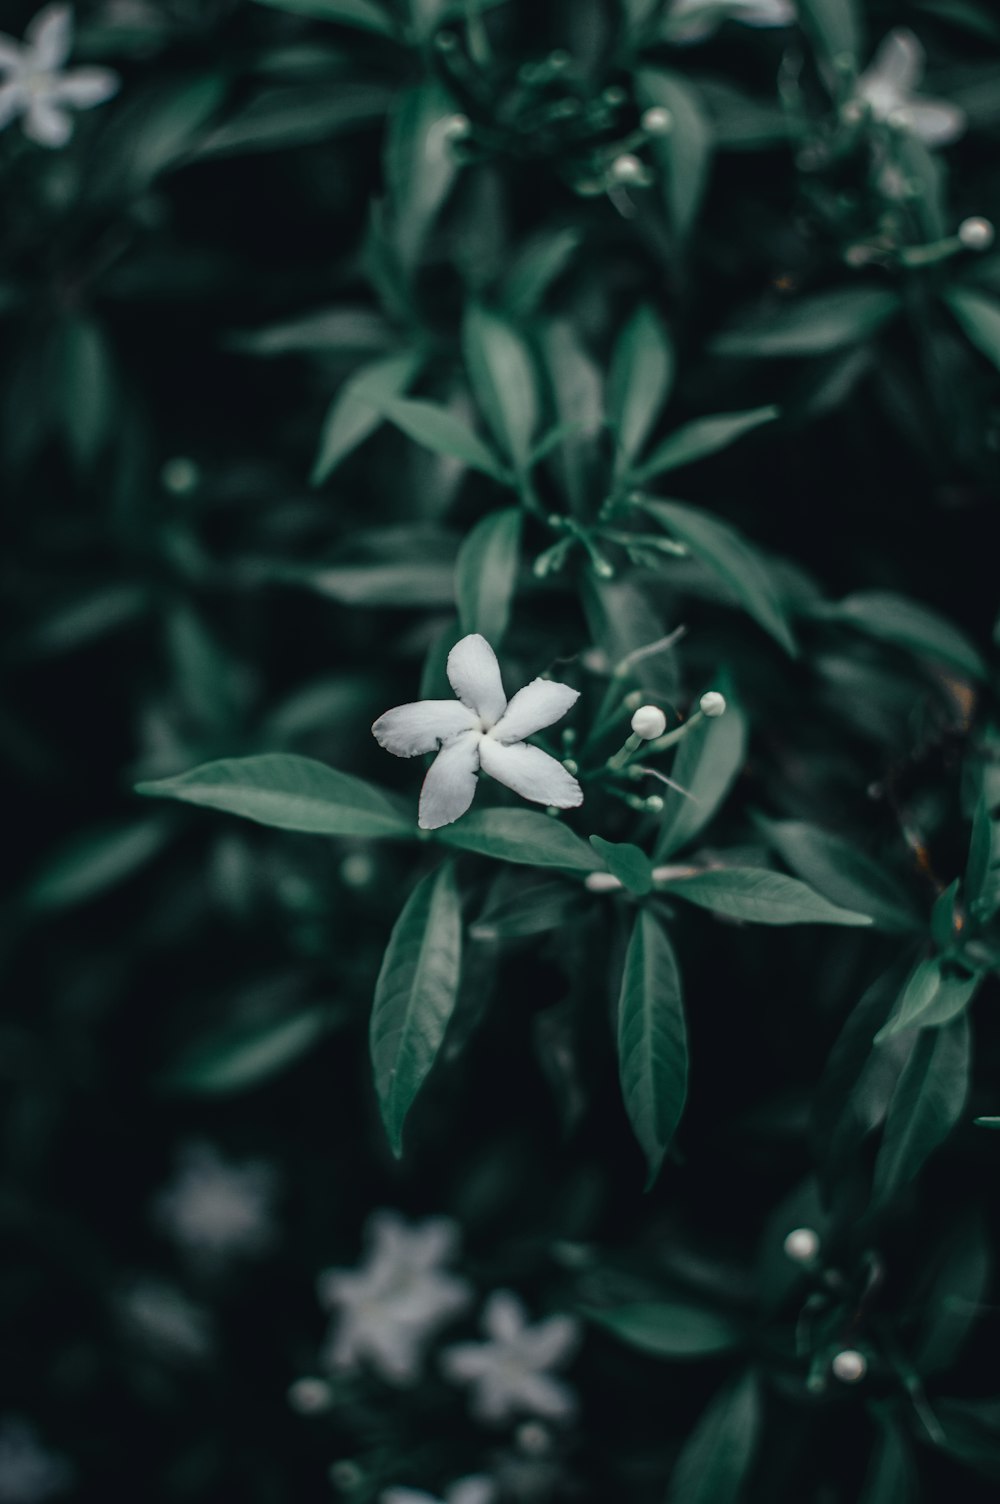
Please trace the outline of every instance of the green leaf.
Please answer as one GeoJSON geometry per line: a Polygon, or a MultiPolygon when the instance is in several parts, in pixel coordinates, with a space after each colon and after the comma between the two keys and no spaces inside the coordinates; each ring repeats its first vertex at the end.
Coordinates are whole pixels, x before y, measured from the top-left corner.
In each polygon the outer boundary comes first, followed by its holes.
{"type": "Polygon", "coordinates": [[[853,627],[879,640],[895,644],[921,656],[942,661],[973,678],[984,679],[988,671],[984,659],[965,634],[937,612],[904,596],[889,592],[869,591],[855,593],[834,604],[814,608],[814,613],[825,619],[853,627]]]}
{"type": "Polygon", "coordinates": [[[345,605],[402,608],[415,606],[428,607],[450,607],[454,598],[454,559],[433,554],[427,558],[417,554],[410,561],[391,559],[378,563],[362,561],[322,566],[282,566],[269,571],[269,577],[286,584],[303,586],[345,605]]]}
{"type": "Polygon", "coordinates": [[[666,1504],[736,1504],[751,1466],[761,1424],[761,1408],[758,1382],[752,1370],[748,1370],[716,1394],[704,1411],[694,1431],[686,1441],[674,1467],[666,1504]]]}
{"type": "Polygon", "coordinates": [[[740,322],[711,340],[709,347],[717,355],[745,357],[805,357],[827,354],[859,343],[872,337],[900,308],[899,296],[894,292],[884,288],[849,287],[835,289],[768,306],[744,317],[740,322]]]}
{"type": "Polygon", "coordinates": [[[112,353],[101,327],[91,319],[77,317],[66,320],[61,328],[59,346],[62,425],[72,454],[79,465],[87,466],[93,463],[108,440],[115,414],[115,379],[112,353]]]}
{"type": "Polygon", "coordinates": [[[830,62],[836,60],[856,69],[861,45],[860,21],[855,0],[799,0],[798,12],[801,24],[812,42],[830,62]]]}
{"type": "Polygon", "coordinates": [[[643,509],[651,513],[709,569],[721,579],[752,618],[794,658],[798,650],[770,569],[754,547],[734,528],[705,511],[674,502],[644,500],[643,509]]]}
{"type": "Polygon", "coordinates": [[[652,139],[652,149],[665,180],[665,196],[671,226],[677,239],[684,242],[691,234],[708,185],[713,149],[713,138],[711,124],[698,89],[684,75],[666,70],[643,69],[635,77],[637,99],[642,108],[657,106],[668,109],[672,120],[672,128],[667,134],[652,139]]]}
{"type": "Polygon", "coordinates": [[[212,1095],[236,1092],[254,1087],[278,1073],[306,1053],[337,1020],[337,1015],[326,1009],[316,1008],[292,1016],[258,1025],[233,1027],[211,1034],[189,1048],[162,1075],[159,1084],[163,1090],[188,1094],[212,1095]]]}
{"type": "Polygon", "coordinates": [[[800,879],[831,902],[843,908],[870,915],[875,925],[890,932],[907,933],[922,930],[923,926],[905,892],[891,875],[850,841],[803,821],[784,820],[776,821],[758,817],[756,822],[782,859],[800,879]]]}
{"type": "Polygon", "coordinates": [[[917,1468],[910,1443],[904,1431],[889,1419],[881,1419],[879,1435],[865,1477],[859,1504],[916,1504],[920,1497],[917,1468]]]}
{"type": "Polygon", "coordinates": [[[459,460],[464,464],[503,483],[508,479],[501,464],[478,436],[447,409],[424,400],[393,398],[374,400],[369,393],[366,398],[379,413],[394,423],[413,440],[434,452],[459,460]]]}
{"type": "Polygon", "coordinates": [[[260,4],[297,15],[343,24],[391,37],[396,32],[392,21],[374,0],[255,0],[260,4]]]}
{"type": "Polygon", "coordinates": [[[527,810],[513,809],[476,810],[436,833],[437,839],[447,844],[505,861],[544,867],[555,867],[587,875],[594,870],[594,860],[590,847],[567,827],[551,817],[527,810]]]}
{"type": "Polygon", "coordinates": [[[944,296],[950,310],[972,344],[995,366],[1000,368],[1000,301],[977,290],[961,287],[954,287],[947,290],[944,296]]]}
{"type": "Polygon", "coordinates": [[[445,89],[436,82],[426,82],[402,92],[390,117],[385,149],[385,175],[389,188],[392,227],[396,252],[403,267],[411,271],[419,259],[427,236],[452,187],[458,171],[459,161],[446,132],[446,122],[454,112],[454,103],[445,89]]]}
{"type": "Polygon", "coordinates": [[[327,478],[341,461],[379,427],[384,418],[384,403],[400,395],[415,377],[422,364],[422,357],[412,350],[387,356],[365,365],[348,380],[332,402],[325,418],[310,482],[314,487],[327,478]]]}
{"type": "Polygon", "coordinates": [[[172,777],[136,785],[137,794],[168,798],[237,815],[263,825],[314,834],[376,838],[414,836],[415,828],[382,791],[363,780],[302,756],[280,753],[228,759],[208,763],[172,777]]]}
{"type": "Polygon", "coordinates": [[[453,862],[448,862],[422,879],[414,889],[393,929],[377,980],[370,1029],[370,1051],[382,1119],[394,1155],[401,1156],[403,1123],[438,1053],[458,995],[461,964],[462,920],[453,862]]]}
{"type": "Polygon", "coordinates": [[[993,1263],[990,1240],[981,1214],[975,1210],[949,1229],[929,1287],[919,1290],[918,1303],[925,1315],[919,1342],[912,1350],[913,1364],[920,1373],[940,1372],[950,1367],[981,1313],[982,1303],[986,1300],[993,1263]]]}
{"type": "Polygon", "coordinates": [[[1000,1116],[979,1116],[974,1119],[975,1126],[987,1127],[993,1129],[1000,1129],[1000,1116]]]}
{"type": "Polygon", "coordinates": [[[503,302],[506,310],[513,319],[525,318],[534,313],[551,285],[567,267],[583,240],[583,232],[579,227],[570,225],[529,240],[515,256],[513,262],[503,279],[503,302]]]}
{"type": "Polygon", "coordinates": [[[875,1167],[871,1209],[882,1210],[919,1173],[929,1155],[945,1140],[961,1116],[968,1092],[970,1067],[970,1037],[967,1017],[963,1015],[944,1027],[922,1032],[899,1078],[890,1103],[884,1134],[875,1167]]]}
{"type": "Polygon", "coordinates": [[[734,919],[763,924],[780,925],[803,923],[817,923],[864,927],[873,923],[869,916],[839,908],[798,880],[768,870],[734,867],[706,870],[695,875],[672,878],[661,884],[661,891],[734,919]]]}
{"type": "Polygon", "coordinates": [[[26,905],[35,910],[59,909],[90,901],[137,872],[163,848],[170,835],[169,825],[160,818],[89,831],[73,838],[50,855],[29,883],[25,895],[26,905]]]}
{"type": "Polygon", "coordinates": [[[97,195],[121,198],[134,197],[145,191],[160,174],[174,167],[196,152],[203,131],[222,103],[228,82],[220,73],[181,77],[159,78],[129,90],[106,123],[101,138],[101,155],[96,167],[97,195]]]}
{"type": "Polygon", "coordinates": [[[993,852],[995,836],[995,827],[986,795],[984,790],[978,799],[974,815],[965,876],[963,884],[969,910],[975,912],[975,906],[988,896],[992,867],[994,863],[993,852]]]}
{"type": "Polygon", "coordinates": [[[727,675],[717,675],[710,687],[719,689],[725,696],[728,708],[720,718],[704,718],[679,744],[670,772],[671,778],[686,794],[668,788],[664,794],[664,806],[655,851],[655,860],[662,861],[689,843],[709,824],[727,796],[745,761],[747,737],[746,718],[735,697],[727,675]]]}
{"type": "Polygon", "coordinates": [[[642,305],[635,311],[615,345],[608,385],[607,398],[608,418],[616,434],[615,475],[627,472],[645,444],[671,392],[675,367],[675,355],[672,343],[660,319],[648,305],[642,305]]]}
{"type": "Polygon", "coordinates": [[[724,450],[746,433],[778,417],[779,409],[774,406],[765,406],[743,412],[712,415],[694,420],[678,429],[656,448],[650,458],[632,471],[631,480],[637,484],[643,484],[658,475],[681,467],[724,450]]]}
{"type": "Polygon", "coordinates": [[[618,879],[625,888],[639,896],[644,896],[653,890],[652,867],[649,859],[639,847],[630,843],[612,843],[596,835],[590,835],[590,842],[610,873],[618,879]]]}
{"type": "Polygon", "coordinates": [[[649,1167],[646,1189],[653,1185],[683,1112],[687,1090],[688,1063],[686,1031],[679,974],[673,949],[661,924],[651,912],[643,909],[637,916],[626,955],[618,1012],[617,1044],[621,1087],[626,1110],[649,1167]]]}
{"type": "Polygon", "coordinates": [[[332,137],[381,122],[393,97],[387,86],[368,79],[340,79],[264,87],[196,144],[193,154],[198,160],[275,150],[326,141],[332,137]]]}
{"type": "Polygon", "coordinates": [[[539,418],[539,401],[534,363],[528,346],[517,330],[503,317],[474,304],[467,309],[462,328],[463,353],[473,394],[496,441],[518,470],[526,470],[539,418]]]}
{"type": "Polygon", "coordinates": [[[610,1309],[586,1309],[585,1315],[632,1348],[658,1356],[681,1359],[707,1357],[730,1351],[739,1345],[743,1337],[742,1327],[727,1314],[695,1304],[686,1299],[682,1301],[641,1302],[610,1309]]]}
{"type": "Polygon", "coordinates": [[[561,928],[585,912],[580,886],[559,879],[506,871],[502,871],[491,886],[485,907],[468,932],[472,939],[484,942],[529,936],[561,928]]]}
{"type": "Polygon", "coordinates": [[[910,975],[890,1018],[874,1037],[876,1043],[908,1029],[938,1027],[949,1022],[967,1009],[982,981],[980,976],[972,976],[948,966],[940,957],[921,961],[910,975]]]}
{"type": "Polygon", "coordinates": [[[459,550],[455,575],[455,592],[462,633],[481,633],[495,647],[499,646],[508,626],[517,577],[523,518],[522,510],[516,506],[492,513],[479,521],[467,535],[459,550]]]}

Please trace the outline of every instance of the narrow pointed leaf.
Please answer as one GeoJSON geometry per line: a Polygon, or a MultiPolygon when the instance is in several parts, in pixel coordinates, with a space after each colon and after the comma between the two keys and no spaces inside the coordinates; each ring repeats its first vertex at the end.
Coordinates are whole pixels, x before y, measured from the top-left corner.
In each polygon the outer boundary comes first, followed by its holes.
{"type": "Polygon", "coordinates": [[[672,1358],[692,1358],[707,1357],[731,1350],[739,1344],[744,1335],[741,1326],[727,1314],[686,1300],[640,1302],[609,1309],[588,1309],[585,1314],[594,1322],[631,1347],[650,1354],[672,1358]]]}
{"type": "Polygon", "coordinates": [[[692,463],[726,449],[746,433],[777,418],[780,409],[771,405],[742,412],[712,415],[693,420],[675,431],[654,450],[650,458],[633,470],[631,478],[638,484],[643,484],[656,476],[692,463]]]}
{"type": "Polygon", "coordinates": [[[501,642],[508,625],[517,578],[523,514],[518,506],[495,512],[480,520],[463,541],[456,562],[455,587],[461,629],[462,633],[481,633],[495,648],[501,642]]]}
{"type": "Polygon", "coordinates": [[[635,844],[610,842],[596,835],[591,835],[590,843],[609,871],[630,891],[639,896],[647,895],[653,889],[652,868],[649,857],[635,844]]]}
{"type": "Polygon", "coordinates": [[[621,334],[614,350],[607,395],[608,418],[617,436],[615,464],[616,475],[628,471],[645,444],[660,413],[669,397],[674,378],[675,358],[672,344],[662,323],[652,309],[644,305],[637,309],[621,334]]]}
{"type": "Polygon", "coordinates": [[[670,770],[670,777],[685,793],[670,788],[664,792],[664,805],[654,859],[662,861],[693,840],[710,822],[724,801],[745,762],[747,738],[746,718],[735,697],[727,676],[719,675],[713,681],[711,687],[721,690],[727,701],[726,713],[720,717],[704,719],[680,742],[670,770]]]}
{"type": "Polygon", "coordinates": [[[310,480],[312,485],[318,485],[384,421],[383,403],[403,392],[415,376],[421,365],[421,357],[412,351],[390,355],[365,365],[349,379],[333,401],[326,415],[310,480]]]}
{"type": "Polygon", "coordinates": [[[390,398],[371,403],[375,408],[416,442],[433,451],[452,458],[497,480],[503,481],[507,478],[502,466],[481,439],[460,419],[444,407],[420,399],[390,398]]]}
{"type": "Polygon", "coordinates": [[[586,875],[594,870],[594,858],[590,847],[566,826],[544,814],[518,809],[493,809],[472,812],[453,824],[436,832],[437,839],[447,844],[501,860],[541,867],[556,867],[586,875]]]}
{"type": "Polygon", "coordinates": [[[851,842],[807,822],[788,820],[778,821],[760,818],[756,821],[771,844],[795,875],[831,902],[843,908],[870,915],[875,925],[890,932],[915,932],[924,926],[908,896],[893,876],[851,842]]]}
{"type": "Polygon", "coordinates": [[[745,315],[741,322],[715,337],[709,344],[713,353],[726,356],[787,358],[817,356],[848,348],[872,337],[901,309],[900,299],[895,292],[885,288],[845,287],[767,306],[745,315]]]}
{"type": "Polygon", "coordinates": [[[223,1095],[253,1088],[280,1072],[309,1051],[336,1021],[336,1015],[325,1009],[315,1008],[292,1016],[249,1027],[245,1025],[220,1031],[195,1043],[163,1073],[158,1085],[165,1091],[196,1095],[223,1095]]]}
{"type": "Polygon", "coordinates": [[[967,1017],[961,1016],[945,1027],[922,1032],[898,1080],[890,1105],[883,1137],[875,1167],[871,1209],[882,1210],[919,1173],[928,1157],[941,1145],[961,1117],[969,1087],[970,1059],[970,1035],[967,1017]]]}
{"type": "Polygon", "coordinates": [[[945,299],[955,318],[972,344],[995,366],[1000,368],[1000,301],[972,288],[956,287],[945,292],[945,299]]]}
{"type": "Polygon", "coordinates": [[[694,875],[672,878],[662,885],[662,891],[733,919],[762,924],[783,925],[803,923],[818,923],[848,926],[867,926],[873,922],[869,916],[839,908],[798,880],[768,870],[736,867],[705,870],[694,875]]]}
{"type": "Polygon", "coordinates": [[[981,654],[968,637],[943,616],[922,604],[892,592],[866,591],[853,594],[832,605],[820,607],[813,613],[825,619],[848,625],[877,639],[895,644],[920,656],[939,660],[976,679],[985,678],[988,669],[981,654]]]}
{"type": "Polygon", "coordinates": [[[355,27],[391,37],[394,33],[393,23],[382,8],[372,0],[257,0],[257,3],[290,13],[355,27]]]}
{"type": "Polygon", "coordinates": [[[533,359],[526,343],[514,326],[504,317],[473,304],[466,313],[462,331],[463,351],[472,391],[496,442],[519,470],[526,469],[539,417],[539,399],[533,359]]]}
{"type": "Polygon", "coordinates": [[[638,914],[627,952],[619,1002],[617,1039],[620,1081],[624,1102],[634,1132],[648,1160],[647,1189],[654,1183],[682,1114],[687,1094],[688,1061],[686,1030],[679,973],[674,952],[661,923],[646,909],[638,914]]]}
{"type": "Polygon", "coordinates": [[[947,966],[939,956],[920,962],[909,977],[891,1016],[875,1037],[876,1043],[908,1029],[938,1027],[949,1022],[968,1008],[983,979],[947,966]]]}
{"type": "Polygon", "coordinates": [[[686,241],[693,231],[708,184],[713,152],[713,130],[699,90],[681,73],[660,69],[645,69],[636,75],[636,91],[642,107],[659,106],[669,110],[673,128],[665,135],[653,139],[652,148],[663,176],[665,199],[671,226],[678,241],[686,241]]]}
{"type": "Polygon", "coordinates": [[[758,1381],[752,1371],[747,1371],[713,1397],[683,1448],[673,1470],[667,1504],[737,1504],[752,1463],[762,1418],[758,1381]]]}

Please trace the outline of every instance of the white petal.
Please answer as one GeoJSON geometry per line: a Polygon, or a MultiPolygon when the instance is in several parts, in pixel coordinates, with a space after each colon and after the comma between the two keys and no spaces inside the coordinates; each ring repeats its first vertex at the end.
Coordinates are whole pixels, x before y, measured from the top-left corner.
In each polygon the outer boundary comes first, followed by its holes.
{"type": "Polygon", "coordinates": [[[426,700],[411,703],[389,710],[376,720],[372,727],[372,732],[381,746],[396,756],[409,757],[435,750],[456,734],[469,730],[475,725],[476,716],[468,707],[454,700],[426,700]]]}
{"type": "Polygon", "coordinates": [[[479,754],[482,770],[526,799],[560,808],[575,808],[583,802],[583,792],[578,782],[560,763],[540,749],[519,742],[506,746],[485,735],[480,740],[479,754]]]}
{"type": "Polygon", "coordinates": [[[458,1250],[461,1231],[459,1224],[449,1217],[443,1216],[424,1219],[409,1231],[409,1256],[414,1265],[423,1269],[429,1269],[446,1262],[455,1256],[458,1250]]]}
{"type": "Polygon", "coordinates": [[[517,1411],[516,1390],[519,1375],[512,1380],[507,1374],[495,1369],[490,1369],[475,1386],[471,1409],[478,1418],[487,1422],[503,1422],[517,1411]]]}
{"type": "Polygon", "coordinates": [[[577,1346],[580,1334],[578,1321],[570,1315],[557,1315],[541,1321],[524,1332],[519,1340],[519,1348],[533,1367],[545,1369],[556,1365],[565,1359],[577,1346]]]}
{"type": "Polygon", "coordinates": [[[465,732],[444,746],[427,772],[421,791],[419,803],[418,824],[422,829],[436,829],[454,822],[470,807],[475,793],[479,763],[479,749],[482,737],[476,732],[465,732]]]}
{"type": "Polygon", "coordinates": [[[0,129],[4,128],[14,117],[24,109],[25,103],[25,97],[20,84],[15,81],[10,81],[0,85],[0,129]]]}
{"type": "Polygon", "coordinates": [[[19,72],[23,65],[23,50],[20,44],[13,38],[0,32],[0,71],[13,72],[19,72]]]}
{"type": "Polygon", "coordinates": [[[888,34],[879,47],[871,64],[858,81],[857,94],[869,103],[877,118],[883,118],[908,99],[915,89],[923,72],[924,50],[915,35],[906,28],[897,28],[888,34]]]}
{"type": "Polygon", "coordinates": [[[446,1377],[453,1381],[462,1383],[480,1380],[486,1372],[491,1369],[495,1361],[493,1350],[486,1344],[464,1343],[448,1347],[441,1355],[441,1367],[446,1377]]]}
{"type": "Polygon", "coordinates": [[[966,129],[966,115],[960,108],[945,101],[915,100],[900,107],[893,115],[920,140],[929,147],[944,146],[958,139],[966,129]]]}
{"type": "Polygon", "coordinates": [[[474,1475],[457,1481],[446,1490],[446,1504],[491,1504],[496,1494],[496,1487],[492,1480],[484,1475],[474,1475]]]}
{"type": "Polygon", "coordinates": [[[54,4],[48,6],[36,15],[25,31],[25,41],[32,53],[32,67],[41,72],[50,72],[59,69],[67,61],[72,47],[73,25],[72,9],[69,5],[54,4]]]}
{"type": "Polygon", "coordinates": [[[504,744],[520,741],[560,719],[573,705],[579,697],[579,691],[557,682],[536,678],[512,697],[505,712],[493,729],[494,738],[504,744]]]}
{"type": "Polygon", "coordinates": [[[513,1292],[506,1290],[497,1290],[491,1294],[484,1308],[482,1322],[484,1330],[497,1342],[511,1342],[524,1331],[526,1324],[526,1313],[523,1303],[513,1292]]]}
{"type": "Polygon", "coordinates": [[[105,101],[119,91],[120,77],[110,69],[89,67],[76,69],[53,80],[50,97],[57,102],[80,109],[93,107],[105,101]]]}
{"type": "Polygon", "coordinates": [[[504,713],[506,702],[497,658],[491,646],[480,634],[470,634],[462,639],[452,648],[447,661],[447,674],[454,691],[463,704],[469,707],[489,725],[495,724],[504,713]]]}
{"type": "Polygon", "coordinates": [[[563,1382],[547,1374],[526,1373],[519,1380],[516,1393],[516,1401],[519,1407],[547,1419],[557,1420],[567,1418],[575,1412],[577,1402],[573,1390],[563,1382]]]}
{"type": "Polygon", "coordinates": [[[53,105],[49,98],[39,95],[29,97],[22,125],[25,134],[40,144],[52,148],[64,147],[72,135],[73,125],[71,116],[53,105]]]}

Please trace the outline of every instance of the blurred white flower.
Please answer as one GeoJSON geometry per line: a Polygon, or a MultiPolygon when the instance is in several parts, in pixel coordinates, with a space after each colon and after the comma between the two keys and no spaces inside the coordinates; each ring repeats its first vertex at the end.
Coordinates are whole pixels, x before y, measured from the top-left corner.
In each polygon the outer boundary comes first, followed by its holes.
{"type": "Polygon", "coordinates": [[[0,1504],[40,1504],[69,1488],[72,1482],[72,1471],[64,1459],[48,1451],[42,1446],[34,1429],[28,1422],[16,1417],[5,1417],[0,1422],[0,1504]]]}
{"type": "Polygon", "coordinates": [[[578,781],[557,761],[539,748],[526,745],[523,739],[559,720],[577,700],[579,692],[563,684],[536,678],[507,701],[494,649],[480,634],[469,634],[454,645],[447,659],[447,674],[458,700],[427,700],[390,709],[375,721],[371,730],[381,746],[396,756],[407,757],[440,749],[425,778],[420,795],[418,825],[430,830],[452,823],[468,810],[475,794],[478,771],[482,770],[526,799],[564,809],[580,805],[584,797],[578,781]]]}
{"type": "Polygon", "coordinates": [[[55,149],[66,144],[73,132],[73,122],[69,110],[90,108],[104,102],[119,90],[120,78],[108,68],[85,67],[63,72],[72,48],[73,19],[71,7],[55,3],[40,11],[27,27],[23,44],[4,34],[0,34],[0,130],[21,114],[23,132],[38,143],[55,149]]]}
{"type": "Polygon", "coordinates": [[[149,1277],[141,1277],[134,1280],[118,1297],[118,1312],[130,1336],[160,1358],[181,1362],[201,1361],[209,1356],[213,1346],[211,1319],[205,1310],[191,1302],[179,1289],[164,1281],[149,1277]]]}
{"type": "Polygon", "coordinates": [[[354,1270],[327,1269],[318,1280],[320,1303],[336,1314],[321,1355],[321,1364],[331,1370],[356,1369],[366,1360],[387,1382],[410,1385],[421,1375],[425,1346],[441,1326],[468,1306],[474,1292],[467,1281],[443,1268],[458,1252],[460,1229],[450,1218],[431,1218],[408,1226],[394,1211],[378,1211],[370,1217],[367,1227],[367,1260],[354,1270]]]}
{"type": "Polygon", "coordinates": [[[667,11],[665,32],[670,41],[682,43],[696,43],[708,39],[725,20],[732,20],[756,28],[786,27],[794,23],[796,15],[794,4],[789,0],[675,0],[667,11]]]}
{"type": "Polygon", "coordinates": [[[233,1255],[253,1256],[266,1250],[273,1242],[277,1231],[272,1220],[272,1206],[276,1190],[276,1176],[273,1167],[259,1160],[236,1164],[225,1160],[211,1144],[198,1142],[186,1146],[178,1156],[179,1168],[171,1184],[154,1199],[153,1216],[158,1225],[192,1260],[206,1266],[221,1266],[233,1255]]]}
{"type": "Polygon", "coordinates": [[[917,37],[908,28],[896,28],[884,38],[868,68],[859,76],[848,111],[855,115],[866,109],[877,120],[904,128],[930,147],[947,145],[957,139],[966,129],[966,116],[959,107],[947,101],[918,97],[917,89],[924,72],[925,52],[917,37]]]}
{"type": "Polygon", "coordinates": [[[379,1504],[492,1504],[496,1491],[493,1481],[484,1475],[473,1475],[457,1481],[446,1489],[442,1501],[423,1491],[400,1487],[392,1487],[380,1493],[379,1504]]]}
{"type": "Polygon", "coordinates": [[[502,1422],[524,1412],[553,1420],[568,1419],[576,1410],[576,1398],[571,1388],[548,1371],[568,1358],[579,1341],[579,1323],[573,1316],[558,1315],[529,1326],[524,1305],[511,1291],[498,1290],[489,1297],[483,1311],[482,1326],[489,1340],[483,1343],[463,1343],[447,1348],[442,1356],[442,1367],[448,1379],[471,1386],[473,1412],[484,1421],[502,1422]]]}

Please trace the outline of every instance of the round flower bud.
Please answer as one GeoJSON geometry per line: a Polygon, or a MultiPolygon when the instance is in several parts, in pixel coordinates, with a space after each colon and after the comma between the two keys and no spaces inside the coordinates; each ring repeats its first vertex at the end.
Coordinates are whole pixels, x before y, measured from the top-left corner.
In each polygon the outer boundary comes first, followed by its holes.
{"type": "Polygon", "coordinates": [[[993,244],[995,237],[994,225],[986,218],[979,216],[974,216],[964,219],[958,229],[958,238],[964,248],[976,251],[985,251],[993,244]]]}
{"type": "Polygon", "coordinates": [[[832,1362],[832,1371],[835,1377],[843,1383],[854,1384],[863,1379],[867,1371],[867,1360],[861,1352],[848,1348],[837,1353],[832,1362]]]}
{"type": "Polygon", "coordinates": [[[656,706],[644,704],[637,709],[631,719],[632,730],[640,737],[645,740],[653,740],[664,734],[666,727],[666,718],[664,712],[656,706]]]}
{"type": "Polygon", "coordinates": [[[783,1246],[786,1256],[795,1263],[806,1264],[812,1263],[819,1252],[820,1240],[815,1230],[807,1227],[793,1229],[786,1237],[783,1246]]]}
{"type": "Polygon", "coordinates": [[[186,457],[178,456],[167,461],[163,466],[160,473],[160,479],[164,489],[176,495],[187,495],[196,489],[201,479],[200,469],[194,461],[186,457]]]}
{"type": "Polygon", "coordinates": [[[640,121],[641,127],[649,136],[663,136],[669,134],[673,127],[673,116],[669,110],[661,106],[653,106],[646,109],[643,113],[640,121]]]}
{"type": "Polygon", "coordinates": [[[645,180],[645,170],[642,163],[638,157],[631,153],[622,153],[613,160],[609,173],[615,182],[621,184],[639,183],[645,180]]]}
{"type": "Polygon", "coordinates": [[[702,695],[699,703],[701,712],[708,718],[720,717],[726,710],[726,701],[723,695],[716,691],[709,691],[702,695]]]}
{"type": "Polygon", "coordinates": [[[293,1410],[302,1415],[312,1415],[321,1413],[330,1408],[333,1400],[333,1394],[329,1384],[321,1378],[311,1377],[303,1377],[292,1383],[287,1394],[289,1404],[293,1410]]]}
{"type": "Polygon", "coordinates": [[[471,128],[470,120],[465,114],[456,113],[445,119],[443,127],[444,135],[448,140],[455,141],[463,140],[469,135],[471,128]]]}

